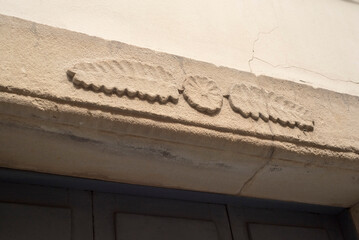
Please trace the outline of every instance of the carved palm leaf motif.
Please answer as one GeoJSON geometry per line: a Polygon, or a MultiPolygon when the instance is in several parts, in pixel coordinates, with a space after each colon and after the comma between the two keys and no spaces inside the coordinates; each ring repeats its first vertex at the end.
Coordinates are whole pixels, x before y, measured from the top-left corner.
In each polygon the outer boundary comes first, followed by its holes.
{"type": "Polygon", "coordinates": [[[294,127],[298,127],[300,129],[307,131],[313,131],[313,121],[310,120],[309,111],[303,107],[293,102],[288,100],[281,96],[277,96],[272,92],[268,94],[268,111],[270,116],[270,120],[274,122],[278,123],[284,126],[294,127]]]}
{"type": "Polygon", "coordinates": [[[80,87],[98,92],[103,92],[107,94],[116,94],[119,96],[126,95],[129,97],[135,97],[152,102],[157,101],[161,103],[165,103],[169,102],[178,103],[179,93],[172,75],[159,66],[152,66],[138,62],[123,60],[122,61],[112,60],[90,63],[81,63],[77,64],[72,68],[67,71],[67,73],[74,84],[80,87]]]}
{"type": "Polygon", "coordinates": [[[260,118],[267,122],[269,120],[275,123],[281,124],[282,126],[297,127],[302,130],[307,131],[313,131],[313,123],[309,120],[308,111],[301,106],[290,101],[281,96],[277,96],[272,92],[265,91],[265,90],[254,86],[242,84],[235,84],[230,90],[229,101],[230,105],[234,111],[240,113],[243,117],[247,118],[251,117],[252,119],[257,120],[260,118]]]}
{"type": "Polygon", "coordinates": [[[236,112],[240,113],[243,117],[248,118],[250,117],[257,121],[260,118],[267,122],[269,119],[269,115],[267,109],[266,100],[266,96],[267,92],[265,90],[257,88],[253,86],[249,86],[242,84],[235,84],[230,90],[229,102],[232,109],[236,112]]]}
{"type": "Polygon", "coordinates": [[[204,77],[194,76],[190,76],[184,81],[183,86],[184,91],[183,93],[184,97],[189,104],[191,106],[197,110],[204,113],[213,114],[217,112],[222,108],[223,98],[220,90],[217,86],[215,82],[204,77]]]}

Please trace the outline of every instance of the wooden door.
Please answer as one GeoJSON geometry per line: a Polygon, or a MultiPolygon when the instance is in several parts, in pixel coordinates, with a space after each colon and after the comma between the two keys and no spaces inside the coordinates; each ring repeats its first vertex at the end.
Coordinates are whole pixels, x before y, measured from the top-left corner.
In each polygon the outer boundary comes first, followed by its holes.
{"type": "Polygon", "coordinates": [[[200,203],[163,199],[156,199],[135,197],[111,194],[97,193],[94,196],[94,215],[95,239],[98,240],[154,240],[152,239],[161,240],[184,240],[230,240],[232,239],[225,206],[223,205],[200,203]]]}
{"type": "Polygon", "coordinates": [[[139,197],[108,193],[91,192],[33,185],[0,182],[0,240],[27,240],[31,239],[42,240],[93,240],[144,240],[151,239],[162,240],[166,239],[177,240],[205,239],[212,240],[343,240],[336,216],[328,215],[270,209],[241,208],[232,206],[157,198],[139,197]]]}
{"type": "Polygon", "coordinates": [[[68,190],[63,188],[55,188],[21,184],[6,183],[0,182],[0,240],[28,240],[32,239],[37,240],[92,240],[92,226],[91,193],[83,191],[68,190]]]}
{"type": "Polygon", "coordinates": [[[338,222],[335,216],[289,211],[262,209],[242,208],[229,207],[229,212],[233,234],[235,240],[343,240],[338,222]]]}

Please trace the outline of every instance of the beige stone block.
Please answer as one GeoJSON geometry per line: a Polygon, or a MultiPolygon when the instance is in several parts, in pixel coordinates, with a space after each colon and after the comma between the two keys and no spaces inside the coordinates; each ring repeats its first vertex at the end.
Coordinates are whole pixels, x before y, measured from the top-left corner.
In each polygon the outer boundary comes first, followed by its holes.
{"type": "Polygon", "coordinates": [[[17,126],[12,123],[5,124],[0,125],[1,136],[0,141],[0,165],[4,167],[63,175],[151,186],[228,194],[235,194],[243,185],[248,178],[262,165],[265,160],[261,158],[208,148],[193,146],[143,138],[134,136],[97,133],[92,133],[97,139],[84,138],[64,133],[60,134],[51,133],[42,129],[33,129],[23,126],[17,126]],[[107,142],[102,141],[101,137],[106,138],[107,142]]]}

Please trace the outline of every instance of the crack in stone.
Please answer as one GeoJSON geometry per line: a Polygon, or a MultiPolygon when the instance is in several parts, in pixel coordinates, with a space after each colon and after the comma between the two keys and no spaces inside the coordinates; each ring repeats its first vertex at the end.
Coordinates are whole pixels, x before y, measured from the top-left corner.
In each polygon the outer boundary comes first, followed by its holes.
{"type": "MultiPolygon", "coordinates": [[[[268,160],[259,168],[258,168],[252,176],[244,183],[239,192],[237,195],[241,196],[243,191],[249,186],[250,186],[255,179],[256,176],[271,162],[275,151],[275,147],[273,144],[274,140],[275,141],[274,137],[274,133],[270,123],[268,123],[268,126],[271,133],[272,146],[270,152],[268,160]]],[[[268,99],[266,99],[266,106],[268,112],[268,99]]],[[[275,29],[271,30],[274,31],[275,29]]]]}
{"type": "MultiPolygon", "coordinates": [[[[242,192],[250,185],[251,185],[255,178],[259,173],[260,172],[271,162],[272,162],[273,154],[274,156],[275,147],[273,144],[274,138],[274,134],[270,123],[269,122],[268,126],[272,136],[271,135],[272,141],[272,145],[268,160],[258,169],[255,172],[249,179],[245,182],[237,195],[241,196],[242,192]]],[[[267,112],[268,110],[268,106],[266,102],[267,112]]]]}
{"type": "Polygon", "coordinates": [[[255,172],[243,185],[238,194],[235,195],[242,196],[242,192],[249,186],[250,186],[255,179],[256,176],[272,161],[273,154],[274,156],[275,147],[272,147],[270,155],[268,160],[258,169],[255,172]]]}

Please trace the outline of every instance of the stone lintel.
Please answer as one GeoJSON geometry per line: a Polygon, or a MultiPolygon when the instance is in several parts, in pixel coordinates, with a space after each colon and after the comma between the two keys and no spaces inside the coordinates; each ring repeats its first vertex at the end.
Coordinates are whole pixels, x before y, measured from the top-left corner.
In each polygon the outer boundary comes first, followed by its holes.
{"type": "Polygon", "coordinates": [[[164,53],[158,52],[38,24],[6,16],[0,16],[0,166],[4,167],[73,176],[137,184],[299,202],[348,207],[359,201],[359,98],[264,76],[260,76],[164,53]]]}

